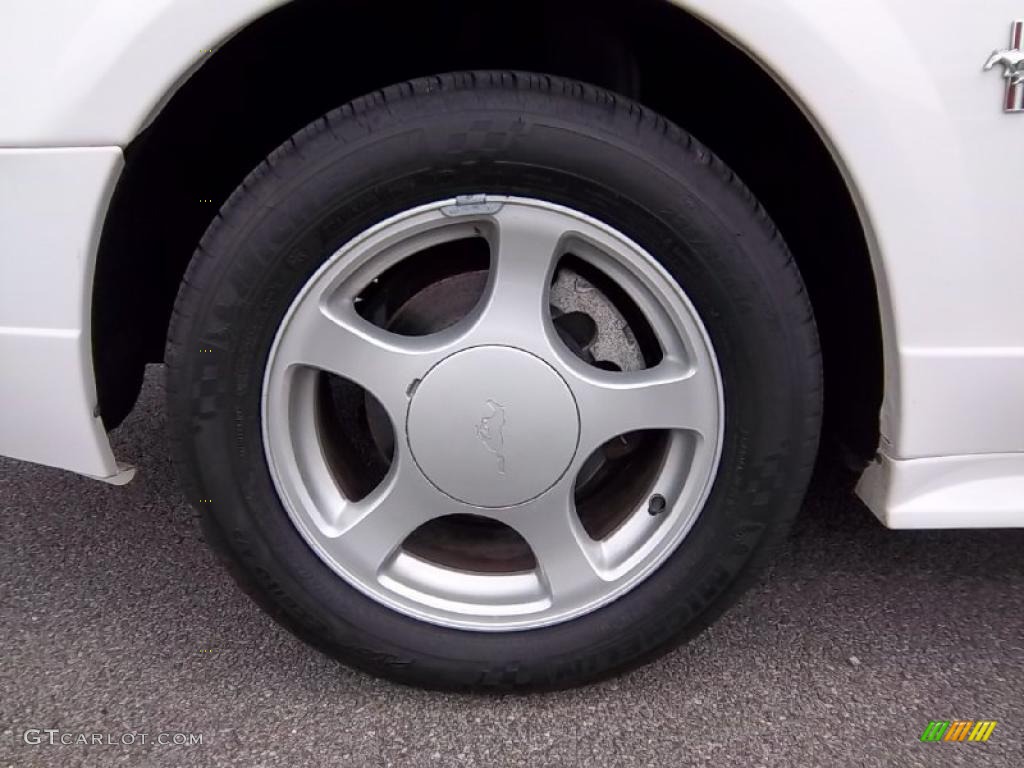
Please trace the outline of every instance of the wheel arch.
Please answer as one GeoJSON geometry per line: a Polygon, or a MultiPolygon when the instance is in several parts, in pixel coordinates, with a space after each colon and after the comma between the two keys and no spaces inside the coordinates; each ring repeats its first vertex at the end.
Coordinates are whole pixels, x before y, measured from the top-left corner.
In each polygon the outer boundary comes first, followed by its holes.
{"type": "MultiPolygon", "coordinates": [[[[857,182],[825,126],[788,71],[772,69],[770,55],[707,0],[639,0],[631,5],[523,2],[513,14],[472,2],[446,3],[444,16],[430,3],[403,10],[405,22],[395,31],[390,4],[355,1],[344,6],[319,0],[296,0],[288,4],[232,2],[216,26],[206,24],[189,57],[180,58],[172,85],[142,104],[119,130],[126,133],[125,166],[104,221],[93,286],[92,339],[100,409],[108,429],[120,422],[135,400],[146,362],[160,362],[173,300],[196,243],[221,204],[254,165],[298,129],[340,103],[393,82],[454,69],[510,68],[540,71],[587,80],[640,101],[690,130],[733,168],[767,208],[794,252],[811,294],[822,335],[826,374],[826,426],[862,460],[873,454],[878,443],[883,383],[895,390],[897,367],[892,355],[895,326],[880,254],[857,182]],[[687,77],[698,66],[720,73],[715,79],[687,77]],[[812,222],[802,213],[810,201],[821,210],[812,222]],[[203,48],[216,49],[197,66],[195,57],[203,48]],[[734,83],[744,83],[742,103],[730,89],[734,83]],[[382,29],[393,34],[382,56],[382,29]]],[[[147,67],[145,50],[136,45],[138,59],[121,63],[131,67],[147,67]]],[[[198,13],[189,1],[180,5],[180,14],[198,13]]]]}

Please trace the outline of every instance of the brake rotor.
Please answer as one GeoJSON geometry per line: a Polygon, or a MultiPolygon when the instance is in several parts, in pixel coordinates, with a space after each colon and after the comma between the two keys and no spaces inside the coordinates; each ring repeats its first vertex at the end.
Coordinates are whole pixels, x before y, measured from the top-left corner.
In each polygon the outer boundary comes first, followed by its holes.
{"type": "Polygon", "coordinates": [[[583,349],[590,356],[588,361],[601,367],[609,367],[608,362],[614,366],[613,370],[626,371],[638,370],[644,368],[644,357],[638,342],[625,318],[608,297],[583,276],[568,268],[561,268],[557,273],[551,288],[551,306],[565,316],[581,315],[591,319],[595,333],[583,349]]]}

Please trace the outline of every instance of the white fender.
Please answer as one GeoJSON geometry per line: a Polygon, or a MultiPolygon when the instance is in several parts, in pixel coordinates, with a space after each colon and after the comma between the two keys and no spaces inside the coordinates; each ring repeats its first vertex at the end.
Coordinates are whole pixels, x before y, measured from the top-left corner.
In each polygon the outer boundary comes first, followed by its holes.
{"type": "MultiPolygon", "coordinates": [[[[1019,209],[1024,166],[1024,116],[1002,113],[1005,79],[982,69],[993,50],[1006,46],[1010,21],[1023,15],[1019,0],[988,0],[965,11],[928,0],[829,2],[807,0],[672,0],[745,50],[787,90],[823,136],[845,176],[864,223],[880,295],[885,351],[885,389],[880,456],[886,470],[868,473],[863,493],[889,525],[908,521],[887,516],[885,508],[914,508],[912,524],[928,524],[929,506],[888,495],[900,484],[890,481],[909,460],[953,459],[1000,455],[999,467],[1021,466],[1005,459],[1024,451],[1024,235],[1019,209]]],[[[0,41],[0,147],[125,146],[213,49],[254,19],[281,4],[280,0],[49,0],[44,13],[34,0],[7,0],[0,41]]],[[[88,281],[95,250],[66,254],[69,265],[61,280],[88,281]]],[[[23,299],[43,308],[63,292],[40,289],[23,299]]],[[[1024,501],[999,517],[1024,525],[1024,501]]],[[[743,83],[721,82],[742,100],[743,83]]],[[[752,125],[771,116],[749,115],[752,125]]],[[[929,499],[942,494],[931,482],[929,499]]]]}

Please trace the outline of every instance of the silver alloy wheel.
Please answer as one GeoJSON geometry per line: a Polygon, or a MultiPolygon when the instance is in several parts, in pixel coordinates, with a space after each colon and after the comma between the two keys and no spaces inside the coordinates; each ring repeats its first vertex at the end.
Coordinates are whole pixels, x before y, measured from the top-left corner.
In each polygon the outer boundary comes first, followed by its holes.
{"type": "Polygon", "coordinates": [[[323,562],[361,592],[397,611],[438,625],[482,631],[521,630],[563,622],[607,604],[644,580],[676,549],[693,525],[711,488],[720,455],[724,413],[721,377],[708,336],[691,303],[667,273],[649,254],[616,230],[577,211],[538,200],[500,196],[475,196],[437,202],[400,213],[359,235],[333,254],[304,286],[286,314],[270,350],[263,387],[262,414],[264,448],[275,486],[294,525],[323,562]],[[484,237],[491,253],[486,288],[475,308],[451,327],[425,336],[401,336],[371,324],[355,309],[361,292],[389,267],[431,246],[468,237],[484,237]],[[639,308],[661,346],[661,361],[648,369],[624,372],[602,370],[575,356],[557,335],[549,309],[551,281],[558,258],[568,253],[593,265],[617,284],[639,308]],[[372,394],[389,419],[396,439],[387,476],[365,498],[348,500],[328,465],[316,417],[315,386],[320,370],[348,379],[372,394]],[[667,444],[646,494],[611,533],[598,541],[586,533],[575,510],[574,487],[585,461],[611,438],[645,429],[666,430],[667,444]],[[487,573],[442,566],[406,550],[402,544],[419,526],[445,516],[468,514],[494,519],[516,531],[531,548],[537,568],[511,573],[487,573]]]}

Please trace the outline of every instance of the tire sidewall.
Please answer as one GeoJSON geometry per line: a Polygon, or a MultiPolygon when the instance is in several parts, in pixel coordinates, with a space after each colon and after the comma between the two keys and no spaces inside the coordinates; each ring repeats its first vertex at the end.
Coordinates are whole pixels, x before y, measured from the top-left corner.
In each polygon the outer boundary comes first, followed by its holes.
{"type": "Polygon", "coordinates": [[[816,446],[820,382],[815,334],[803,290],[782,241],[749,195],[717,160],[674,127],[616,103],[609,105],[601,92],[545,89],[457,87],[415,90],[383,108],[371,98],[347,107],[279,149],[233,196],[201,245],[202,265],[178,302],[187,307],[171,375],[185,394],[172,402],[172,428],[183,432],[179,462],[196,497],[213,499],[202,506],[205,530],[251,593],[291,628],[357,666],[410,682],[443,687],[569,684],[645,659],[701,626],[756,558],[779,539],[802,494],[816,446]],[[483,193],[534,197],[579,210],[621,231],[654,256],[684,290],[707,328],[723,379],[726,424],[719,470],[702,512],[681,545],[649,578],[613,603],[561,625],[508,633],[470,632],[428,624],[390,610],[349,585],[316,556],[299,534],[278,498],[263,451],[260,399],[266,362],[277,328],[296,295],[327,258],[359,233],[402,210],[460,195],[483,193]]]}

